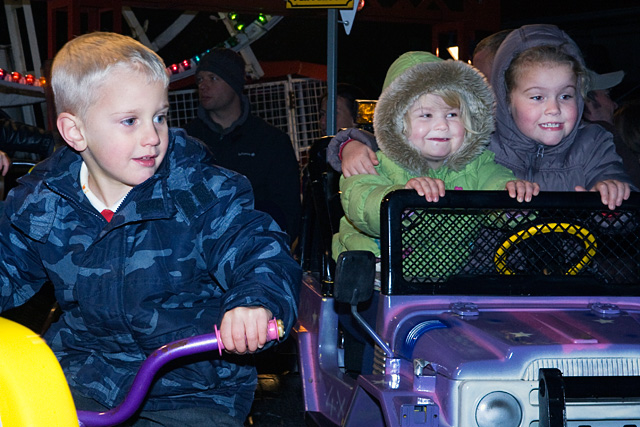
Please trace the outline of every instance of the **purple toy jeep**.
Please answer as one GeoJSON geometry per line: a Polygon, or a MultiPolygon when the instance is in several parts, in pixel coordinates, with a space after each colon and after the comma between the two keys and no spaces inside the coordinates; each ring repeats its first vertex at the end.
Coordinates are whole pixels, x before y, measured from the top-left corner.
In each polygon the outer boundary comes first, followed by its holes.
{"type": "Polygon", "coordinates": [[[375,260],[369,252],[344,252],[338,260],[334,276],[323,271],[307,274],[303,285],[297,334],[307,419],[319,425],[367,426],[453,426],[457,427],[608,426],[625,427],[640,426],[640,200],[636,193],[616,211],[609,211],[594,193],[542,193],[530,203],[518,203],[502,192],[451,191],[437,203],[429,203],[409,189],[389,194],[381,210],[381,289],[374,291],[375,260]],[[353,332],[345,319],[353,320],[358,333],[372,343],[373,357],[367,359],[367,350],[357,353],[363,367],[360,374],[346,368],[353,332]],[[373,300],[375,305],[366,310],[367,302],[373,300]]]}

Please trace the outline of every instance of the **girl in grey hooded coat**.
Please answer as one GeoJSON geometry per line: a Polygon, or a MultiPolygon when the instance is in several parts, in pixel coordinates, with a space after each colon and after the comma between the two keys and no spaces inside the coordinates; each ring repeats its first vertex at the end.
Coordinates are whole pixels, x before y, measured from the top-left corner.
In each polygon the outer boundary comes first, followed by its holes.
{"type": "MultiPolygon", "coordinates": [[[[512,170],[518,178],[537,182],[544,191],[594,190],[601,193],[603,202],[613,208],[629,196],[630,179],[624,171],[622,161],[616,152],[612,134],[598,125],[580,122],[584,107],[583,95],[587,90],[588,81],[583,59],[578,47],[566,33],[552,25],[527,25],[513,31],[502,43],[495,57],[491,79],[497,102],[497,114],[496,130],[492,136],[489,149],[494,152],[496,162],[512,170]],[[544,144],[528,136],[519,128],[514,119],[512,96],[513,88],[508,84],[510,71],[515,77],[515,85],[528,70],[535,71],[555,64],[532,64],[524,64],[515,74],[510,69],[517,58],[525,52],[543,47],[553,47],[572,58],[578,71],[574,96],[577,103],[577,121],[572,130],[555,145],[544,144]]],[[[539,94],[530,92],[531,97],[539,94]]]]}

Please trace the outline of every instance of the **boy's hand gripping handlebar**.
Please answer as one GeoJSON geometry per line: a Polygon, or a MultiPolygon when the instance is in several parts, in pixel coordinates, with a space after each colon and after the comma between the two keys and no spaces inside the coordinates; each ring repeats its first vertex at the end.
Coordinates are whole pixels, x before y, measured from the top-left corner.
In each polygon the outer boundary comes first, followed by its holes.
{"type": "MultiPolygon", "coordinates": [[[[275,340],[279,340],[284,334],[284,329],[283,322],[274,318],[269,321],[268,325],[267,338],[267,342],[275,340]]],[[[217,348],[221,356],[224,349],[223,343],[221,340],[220,333],[216,325],[214,325],[214,332],[216,336],[217,344],[217,348]]]]}
{"type": "MultiPolygon", "coordinates": [[[[78,416],[80,427],[104,427],[117,425],[126,421],[137,411],[144,400],[156,373],[166,364],[181,357],[217,350],[222,355],[223,346],[217,326],[214,326],[214,333],[195,336],[172,342],[161,347],[152,353],[143,363],[137,374],[129,391],[123,402],[115,408],[105,412],[78,411],[78,416]]],[[[284,335],[284,327],[282,321],[274,319],[269,321],[267,336],[267,341],[278,340],[284,335]]]]}

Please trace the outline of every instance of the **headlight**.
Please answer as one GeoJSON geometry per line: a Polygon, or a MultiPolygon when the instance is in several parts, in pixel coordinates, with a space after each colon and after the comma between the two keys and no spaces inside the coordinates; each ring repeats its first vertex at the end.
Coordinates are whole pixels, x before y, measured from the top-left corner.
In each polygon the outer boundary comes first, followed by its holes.
{"type": "Polygon", "coordinates": [[[522,418],[522,410],[518,401],[512,394],[499,391],[490,393],[483,397],[476,408],[476,422],[479,427],[515,427],[519,426],[522,418]]]}

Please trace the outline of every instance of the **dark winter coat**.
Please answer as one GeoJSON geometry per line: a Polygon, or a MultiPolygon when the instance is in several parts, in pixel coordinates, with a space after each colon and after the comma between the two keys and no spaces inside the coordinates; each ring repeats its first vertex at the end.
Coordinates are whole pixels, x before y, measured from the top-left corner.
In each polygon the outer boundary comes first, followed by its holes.
{"type": "Polygon", "coordinates": [[[256,208],[270,214],[293,239],[298,235],[301,217],[300,182],[300,170],[291,141],[288,135],[251,113],[247,97],[243,96],[243,113],[239,120],[230,127],[223,130],[217,123],[213,122],[206,111],[200,106],[198,110],[198,118],[186,125],[185,129],[189,135],[199,139],[207,145],[213,154],[215,164],[237,172],[247,177],[252,185],[255,197],[256,208]]]}
{"type": "MultiPolygon", "coordinates": [[[[298,291],[301,278],[300,268],[290,255],[285,235],[267,215],[252,209],[253,199],[248,181],[236,173],[210,165],[206,148],[179,130],[170,130],[169,150],[155,175],[132,189],[108,223],[83,195],[79,178],[82,157],[68,148],[62,148],[34,168],[8,196],[4,215],[0,220],[0,303],[3,310],[20,305],[36,293],[46,280],[53,282],[56,297],[63,311],[62,318],[48,330],[45,338],[59,359],[70,386],[75,392],[94,399],[108,407],[113,407],[122,400],[143,360],[158,347],[177,339],[210,332],[227,310],[240,306],[264,306],[285,322],[287,332],[296,320],[298,291]]],[[[170,370],[155,384],[145,410],[211,406],[243,419],[249,411],[257,381],[255,369],[249,364],[235,364],[222,356],[170,370]]]]}
{"type": "Polygon", "coordinates": [[[11,157],[14,152],[24,152],[37,154],[41,160],[46,158],[53,152],[55,144],[54,136],[50,133],[36,127],[15,121],[10,119],[0,118],[0,150],[7,152],[11,157]]]}

